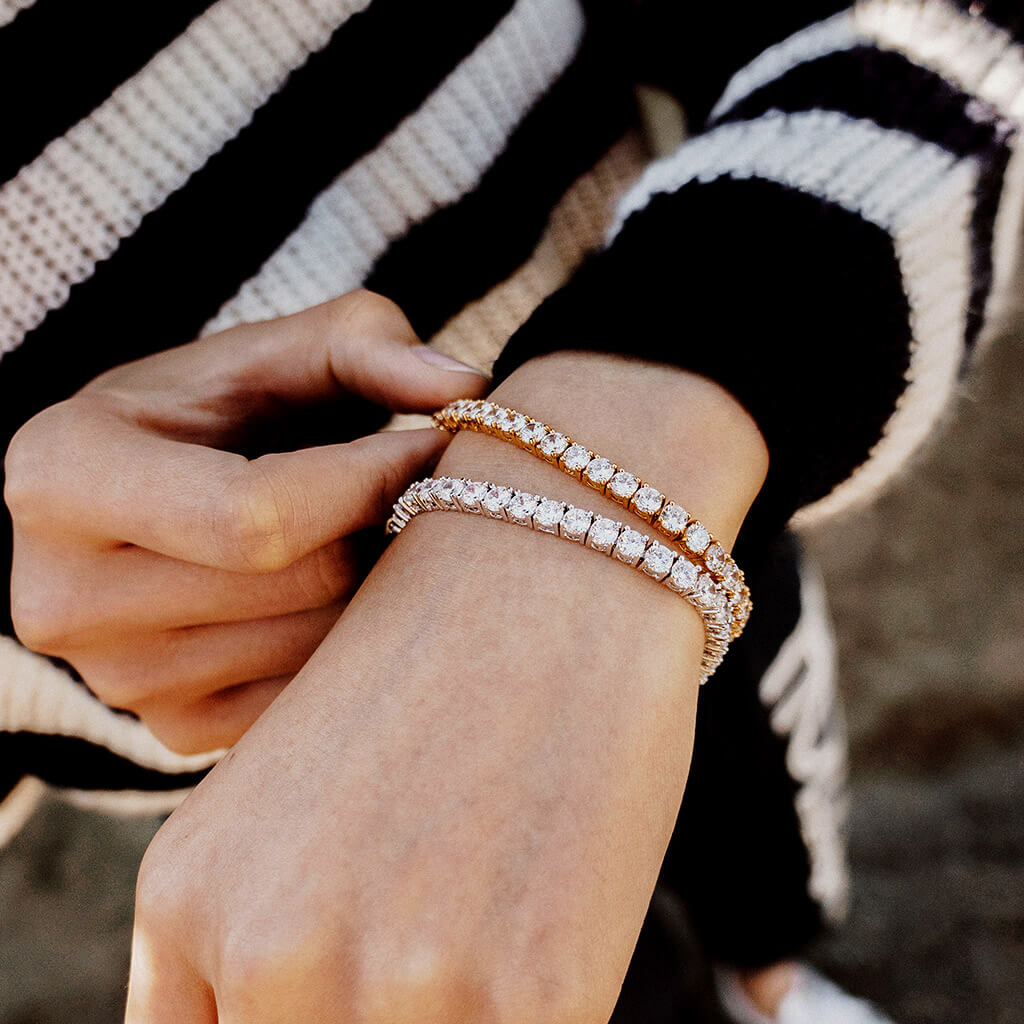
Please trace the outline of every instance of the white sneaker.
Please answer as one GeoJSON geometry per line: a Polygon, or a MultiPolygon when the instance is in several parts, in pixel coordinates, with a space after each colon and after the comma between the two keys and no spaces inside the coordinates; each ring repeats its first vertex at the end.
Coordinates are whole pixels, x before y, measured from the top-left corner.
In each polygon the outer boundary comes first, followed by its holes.
{"type": "Polygon", "coordinates": [[[894,1024],[871,1003],[850,995],[808,965],[797,963],[794,983],[782,1000],[775,1017],[769,1017],[754,1005],[744,991],[734,970],[720,966],[715,968],[715,981],[722,1007],[735,1024],[894,1024]]]}

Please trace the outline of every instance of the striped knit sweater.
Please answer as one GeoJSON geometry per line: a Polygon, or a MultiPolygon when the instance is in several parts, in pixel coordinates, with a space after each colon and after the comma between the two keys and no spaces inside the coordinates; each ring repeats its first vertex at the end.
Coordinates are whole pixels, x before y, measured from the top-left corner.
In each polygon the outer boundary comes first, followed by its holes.
{"type": "MultiPolygon", "coordinates": [[[[740,17],[732,6],[641,0],[185,0],[140,7],[129,0],[0,0],[0,96],[5,97],[0,153],[0,433],[6,441],[25,420],[111,366],[240,322],[289,314],[362,284],[394,298],[431,344],[503,376],[534,355],[565,346],[627,352],[678,365],[719,380],[751,411],[769,443],[773,468],[751,518],[747,537],[767,536],[791,519],[812,522],[873,493],[901,467],[932,429],[1011,285],[1020,227],[1017,127],[1024,110],[1024,24],[1011,3],[946,0],[865,0],[850,10],[824,0],[761,5],[740,17]],[[693,135],[665,158],[652,163],[640,135],[632,85],[653,82],[678,97],[693,135]]],[[[0,839],[15,828],[46,782],[84,801],[147,809],[171,806],[212,761],[167,752],[136,720],[101,706],[67,669],[18,646],[5,611],[0,640],[0,796],[0,839]]],[[[9,568],[9,529],[0,556],[9,568]]]]}

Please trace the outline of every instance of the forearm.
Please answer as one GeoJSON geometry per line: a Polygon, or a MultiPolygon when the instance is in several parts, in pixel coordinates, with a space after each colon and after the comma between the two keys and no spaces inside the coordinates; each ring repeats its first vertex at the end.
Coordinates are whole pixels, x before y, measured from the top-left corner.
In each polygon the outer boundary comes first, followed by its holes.
{"type": "MultiPolygon", "coordinates": [[[[478,517],[440,513],[419,517],[388,548],[313,659],[164,827],[151,848],[142,871],[129,1020],[185,992],[201,1002],[194,978],[216,978],[217,1008],[226,1020],[268,1021],[296,1015],[357,1021],[600,1022],[608,1019],[635,943],[678,808],[691,748],[703,630],[699,618],[681,598],[607,558],[549,536],[478,517]],[[186,950],[182,968],[165,951],[186,950]],[[195,947],[195,933],[215,937],[195,947]]],[[[756,432],[726,395],[676,371],[566,354],[525,366],[495,396],[567,430],[685,500],[728,544],[764,470],[756,432]]],[[[622,509],[524,452],[478,434],[454,440],[439,469],[526,485],[623,516],[622,509]]]]}
{"type": "MultiPolygon", "coordinates": [[[[496,831],[481,841],[502,844],[516,865],[511,874],[524,891],[503,896],[503,914],[524,914],[520,968],[528,977],[545,962],[586,969],[591,986],[617,991],[654,884],[680,801],[691,751],[703,630],[697,614],[680,598],[610,560],[543,534],[477,517],[441,513],[420,517],[395,541],[311,667],[343,713],[360,678],[391,679],[403,708],[397,746],[380,772],[402,771],[402,758],[415,757],[424,787],[418,799],[430,807],[442,792],[459,818],[481,815],[496,831]],[[347,672],[345,688],[337,689],[336,672],[376,628],[371,657],[391,659],[375,670],[347,672]],[[459,802],[482,789],[487,809],[459,802]],[[384,618],[397,621],[390,638],[378,636],[384,618]],[[547,936],[539,947],[527,921],[547,936]]],[[[523,366],[491,396],[567,432],[656,484],[700,516],[729,546],[765,472],[766,455],[757,429],[738,405],[715,385],[675,369],[591,354],[561,353],[523,366]]],[[[628,520],[621,507],[528,453],[490,437],[463,431],[451,443],[436,473],[488,479],[559,497],[628,520]]],[[[479,854],[470,845],[452,853],[452,863],[473,862],[479,854]]],[[[368,821],[382,813],[379,805],[365,808],[368,821]]],[[[449,819],[448,811],[434,809],[431,820],[449,819]]]]}

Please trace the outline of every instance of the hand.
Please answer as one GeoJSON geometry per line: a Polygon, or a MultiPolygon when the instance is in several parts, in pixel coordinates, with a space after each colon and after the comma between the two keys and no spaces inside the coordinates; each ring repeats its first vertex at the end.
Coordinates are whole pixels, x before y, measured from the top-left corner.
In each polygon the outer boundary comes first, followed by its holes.
{"type": "Polygon", "coordinates": [[[136,712],[163,742],[182,753],[213,749],[235,741],[307,660],[335,621],[362,576],[351,534],[383,518],[395,495],[442,452],[444,439],[435,429],[378,433],[340,444],[248,459],[224,449],[244,440],[247,429],[313,402],[343,403],[354,395],[397,411],[430,411],[457,396],[478,394],[487,386],[482,375],[443,368],[394,304],[370,292],[355,292],[295,316],[237,328],[110,370],[70,399],[40,413],[18,432],[7,455],[5,496],[15,524],[11,611],[19,638],[32,649],[68,660],[105,703],[136,712]]]}
{"type": "MultiPolygon", "coordinates": [[[[386,551],[332,632],[287,690],[167,822],[146,854],[139,882],[127,1024],[258,1024],[291,1020],[345,1024],[602,1024],[607,1021],[644,915],[679,803],[689,755],[703,635],[698,617],[681,599],[611,561],[544,535],[474,517],[438,513],[417,518],[386,551]]],[[[496,396],[568,431],[682,498],[728,544],[764,473],[759,435],[740,408],[710,384],[672,370],[575,353],[530,363],[501,386],[496,396]],[[640,395],[662,412],[652,419],[640,395]]],[[[504,480],[553,495],[580,496],[592,507],[621,516],[621,507],[565,478],[557,469],[495,439],[464,432],[448,447],[438,471],[504,480]]]]}

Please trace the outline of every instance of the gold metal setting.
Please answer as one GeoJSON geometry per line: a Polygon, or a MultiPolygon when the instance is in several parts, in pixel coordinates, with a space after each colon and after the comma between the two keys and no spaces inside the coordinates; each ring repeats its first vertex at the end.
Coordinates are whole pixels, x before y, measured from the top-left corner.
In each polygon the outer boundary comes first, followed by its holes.
{"type": "Polygon", "coordinates": [[[623,498],[612,486],[617,474],[629,472],[611,462],[612,473],[606,483],[597,483],[586,476],[586,468],[590,463],[603,458],[559,431],[516,410],[484,400],[459,399],[432,414],[434,427],[453,434],[463,429],[486,434],[514,444],[533,455],[555,465],[563,472],[611,499],[648,524],[675,544],[686,556],[710,575],[728,593],[731,616],[730,634],[734,639],[742,632],[752,608],[750,593],[738,565],[708,530],[709,542],[703,552],[695,552],[686,544],[686,531],[694,526],[703,526],[679,505],[658,491],[661,501],[656,511],[646,513],[636,505],[636,495],[649,486],[640,477],[630,473],[637,483],[637,488],[623,498]],[[681,530],[671,530],[660,520],[661,513],[670,507],[680,510],[685,518],[681,530]],[[588,454],[588,460],[578,471],[565,464],[565,455],[575,446],[588,454]],[[566,443],[558,454],[544,451],[546,438],[564,438],[566,443]],[[719,568],[706,564],[707,551],[722,550],[719,568]]]}

